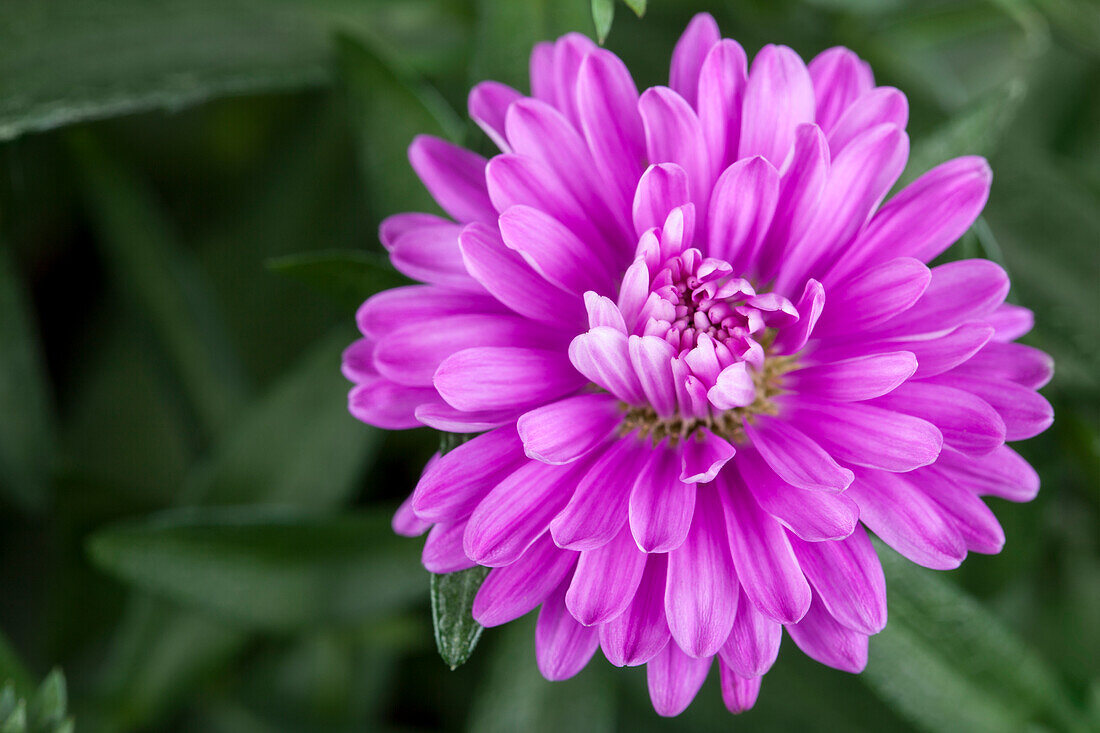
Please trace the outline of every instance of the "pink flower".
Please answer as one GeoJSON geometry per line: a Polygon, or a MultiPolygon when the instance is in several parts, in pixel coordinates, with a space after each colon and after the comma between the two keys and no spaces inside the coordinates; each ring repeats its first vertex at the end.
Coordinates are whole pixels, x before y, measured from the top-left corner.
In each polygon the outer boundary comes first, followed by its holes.
{"type": "Polygon", "coordinates": [[[410,212],[386,219],[379,234],[396,268],[425,284],[389,290],[366,301],[357,317],[364,336],[344,354],[354,416],[391,430],[420,426],[481,435],[431,463],[394,524],[410,536],[429,529],[423,563],[435,573],[482,565],[493,568],[475,600],[474,617],[486,627],[506,623],[540,606],[536,638],[539,669],[550,680],[567,678],[582,669],[598,648],[615,665],[647,665],[651,697],[658,714],[675,716],[689,705],[717,656],[726,704],[735,713],[752,707],[784,631],[808,656],[839,669],[857,673],[866,665],[868,638],[887,624],[885,581],[867,530],[916,563],[938,569],[956,568],[968,552],[997,553],[1005,538],[983,495],[1027,502],[1039,490],[1035,471],[1004,443],[1037,435],[1052,423],[1052,408],[1035,391],[1050,379],[1053,364],[1043,352],[1011,342],[1031,327],[1031,312],[1003,302],[1010,285],[1002,268],[984,259],[925,266],[969,228],[987,199],[992,174],[983,158],[964,157],[941,164],[880,206],[908,160],[907,101],[897,89],[875,86],[869,66],[846,48],[830,48],[807,65],[789,47],[767,46],[747,69],[745,52],[705,14],[694,18],[673,53],[669,86],[638,91],[622,61],[575,33],[533,49],[530,97],[493,81],[480,84],[469,95],[470,114],[503,151],[489,160],[436,138],[418,137],[409,150],[411,164],[450,219],[410,212]]]}

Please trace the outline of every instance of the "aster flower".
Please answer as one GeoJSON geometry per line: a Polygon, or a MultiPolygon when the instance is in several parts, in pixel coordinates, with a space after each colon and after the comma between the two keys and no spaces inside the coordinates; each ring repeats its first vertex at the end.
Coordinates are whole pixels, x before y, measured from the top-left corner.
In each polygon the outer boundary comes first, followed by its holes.
{"type": "Polygon", "coordinates": [[[599,649],[613,665],[646,665],[651,699],[658,714],[678,715],[692,700],[718,657],[723,698],[733,713],[751,708],[785,633],[812,659],[857,673],[867,662],[868,638],[887,624],[885,581],[868,530],[913,562],[936,569],[956,568],[968,552],[997,553],[1005,536],[982,496],[1027,502],[1038,492],[1038,476],[1005,442],[1029,438],[1051,425],[1052,408],[1037,392],[1053,370],[1047,355],[1013,341],[1031,328],[1031,312],[1004,302],[1010,282],[999,265],[979,259],[927,266],[972,224],[987,200],[992,173],[983,158],[965,157],[943,163],[880,205],[908,161],[907,100],[897,89],[876,86],[869,66],[846,48],[828,49],[806,65],[789,47],[767,46],[752,60],[704,14],[693,19],[673,53],[669,86],[638,91],[622,61],[576,33],[535,47],[531,61],[531,97],[496,82],[480,83],[469,95],[470,114],[502,151],[490,160],[439,139],[419,136],[408,151],[412,166],[449,218],[411,212],[386,219],[379,233],[396,269],[423,283],[384,292],[365,302],[357,316],[363,336],[344,355],[353,415],[391,430],[427,426],[479,436],[431,462],[393,523],[404,534],[428,533],[422,561],[433,573],[492,567],[474,602],[473,616],[486,627],[505,623],[540,607],[535,640],[539,669],[551,681],[576,675],[599,649]]]}

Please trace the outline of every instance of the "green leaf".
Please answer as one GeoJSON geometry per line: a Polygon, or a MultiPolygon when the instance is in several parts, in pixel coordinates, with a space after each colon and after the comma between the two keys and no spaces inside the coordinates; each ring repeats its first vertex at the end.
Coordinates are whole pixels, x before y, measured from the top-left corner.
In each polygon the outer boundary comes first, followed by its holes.
{"type": "Polygon", "coordinates": [[[27,733],[27,719],[26,704],[25,700],[20,699],[17,703],[15,709],[0,726],[0,733],[27,733]]]}
{"type": "MultiPolygon", "coordinates": [[[[379,445],[382,432],[355,422],[346,412],[347,384],[338,371],[340,352],[352,338],[337,332],[314,347],[265,396],[253,405],[215,448],[211,457],[189,475],[184,502],[214,504],[254,502],[287,505],[310,511],[328,510],[346,499],[379,445]]],[[[114,702],[107,711],[110,729],[143,728],[205,674],[243,651],[250,637],[237,626],[229,626],[210,615],[188,612],[142,596],[134,599],[113,643],[102,681],[104,697],[114,702]]],[[[419,573],[404,571],[419,579],[419,573]]]]}
{"type": "Polygon", "coordinates": [[[30,702],[28,709],[28,717],[32,726],[38,729],[51,730],[62,724],[66,714],[68,701],[65,678],[60,669],[54,669],[45,679],[30,702]]]}
{"type": "Polygon", "coordinates": [[[615,0],[591,0],[591,9],[593,20],[596,30],[598,41],[602,45],[610,31],[614,16],[615,0]]]}
{"type": "Polygon", "coordinates": [[[218,504],[267,503],[315,509],[332,507],[346,498],[378,445],[383,432],[360,424],[347,414],[346,398],[348,384],[339,372],[340,354],[353,339],[341,328],[315,346],[264,398],[253,404],[213,450],[211,456],[189,475],[184,500],[188,503],[218,504]]]}
{"type": "Polygon", "coordinates": [[[137,177],[118,163],[91,135],[81,131],[66,138],[79,166],[83,188],[97,232],[97,242],[112,274],[135,307],[148,320],[175,369],[208,436],[216,435],[242,410],[246,391],[243,369],[218,314],[207,283],[150,192],[137,177]]]}
{"type": "Polygon", "coordinates": [[[917,567],[876,541],[887,577],[890,620],[885,630],[871,639],[870,663],[861,677],[881,697],[923,730],[990,731],[1018,730],[1047,724],[1061,730],[1085,730],[1078,714],[1057,677],[1042,660],[981,605],[932,571],[917,567]]]}
{"type": "Polygon", "coordinates": [[[354,624],[404,607],[423,594],[421,577],[409,570],[417,564],[414,546],[392,533],[389,511],[329,518],[303,516],[255,508],[174,510],[141,521],[121,524],[96,533],[87,545],[95,565],[128,583],[187,606],[203,609],[251,628],[273,631],[288,631],[320,624],[354,624]]]}
{"type": "MultiPolygon", "coordinates": [[[[437,649],[445,662],[453,670],[468,660],[481,637],[483,627],[472,618],[473,601],[490,568],[478,566],[462,571],[446,574],[430,574],[430,590],[434,633],[437,649]]],[[[443,455],[472,439],[476,435],[441,432],[439,453],[443,455]]]]}
{"type": "Polygon", "coordinates": [[[439,209],[409,166],[406,151],[414,136],[421,134],[431,134],[457,140],[462,136],[463,124],[438,93],[423,84],[418,84],[411,72],[390,59],[384,60],[372,51],[349,37],[342,36],[337,39],[337,56],[345,90],[349,96],[360,155],[367,182],[373,217],[377,219],[399,211],[433,211],[439,209]]]}
{"type": "Polygon", "coordinates": [[[647,3],[646,0],[624,0],[624,2],[639,18],[643,17],[646,11],[646,7],[647,3]]]}
{"type": "Polygon", "coordinates": [[[50,496],[50,476],[55,445],[55,431],[49,390],[45,377],[46,373],[36,336],[29,305],[6,246],[0,246],[0,413],[19,418],[0,421],[0,491],[22,508],[36,510],[44,508],[50,496]]]}
{"type": "Polygon", "coordinates": [[[472,654],[483,632],[483,627],[472,618],[472,609],[474,598],[489,571],[487,567],[477,566],[466,570],[445,574],[431,574],[430,589],[432,614],[436,644],[440,655],[452,670],[466,662],[472,654]]]}
{"type": "Polygon", "coordinates": [[[110,648],[109,655],[99,677],[97,692],[104,705],[97,713],[104,719],[99,726],[88,725],[89,729],[118,730],[149,729],[151,722],[186,691],[216,670],[226,665],[245,649],[250,637],[238,627],[229,625],[204,613],[180,611],[177,606],[141,594],[130,601],[110,648]]]}
{"type": "MultiPolygon", "coordinates": [[[[24,697],[30,695],[34,688],[35,681],[5,636],[0,633],[0,684],[4,684],[4,694],[7,694],[8,684],[12,687],[13,694],[19,697],[24,697]]],[[[5,715],[0,715],[0,720],[4,719],[5,715]]],[[[0,705],[0,710],[5,706],[0,705]]]]}
{"type": "Polygon", "coordinates": [[[396,271],[384,256],[376,253],[352,250],[348,251],[326,251],[297,254],[268,259],[265,266],[271,271],[298,281],[352,308],[360,304],[370,296],[383,290],[408,284],[409,280],[396,271]]]}
{"type": "Polygon", "coordinates": [[[0,140],[79,121],[161,108],[174,110],[215,97],[317,86],[330,81],[329,44],[333,30],[353,31],[382,45],[392,46],[434,68],[445,68],[460,48],[462,13],[441,0],[407,3],[354,0],[289,0],[263,4],[248,0],[192,0],[180,3],[150,2],[146,0],[58,0],[43,4],[34,0],[10,0],[0,5],[0,140]],[[442,29],[428,37],[418,31],[417,22],[439,25],[442,29]]]}

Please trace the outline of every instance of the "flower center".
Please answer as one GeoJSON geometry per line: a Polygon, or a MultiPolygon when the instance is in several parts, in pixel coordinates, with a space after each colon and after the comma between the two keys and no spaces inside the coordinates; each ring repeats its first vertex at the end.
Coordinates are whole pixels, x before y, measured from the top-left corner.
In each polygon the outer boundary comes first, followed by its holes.
{"type": "Polygon", "coordinates": [[[623,433],[635,431],[654,440],[685,440],[703,427],[733,442],[745,442],[745,423],[760,414],[777,414],[774,396],[782,392],[782,375],[794,368],[794,357],[768,353],[779,329],[798,320],[798,313],[787,299],[773,293],[758,294],[749,280],[735,275],[729,262],[703,256],[698,249],[687,249],[658,263],[650,261],[650,292],[633,331],[643,337],[658,337],[672,346],[672,374],[679,408],[671,412],[649,405],[624,405],[623,433]]]}

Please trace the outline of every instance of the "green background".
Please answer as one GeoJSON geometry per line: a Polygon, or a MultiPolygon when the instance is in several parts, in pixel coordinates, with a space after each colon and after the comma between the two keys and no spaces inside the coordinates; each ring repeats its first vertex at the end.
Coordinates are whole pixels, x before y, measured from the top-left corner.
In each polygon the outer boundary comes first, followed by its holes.
{"type": "Polygon", "coordinates": [[[489,77],[526,88],[526,58],[533,43],[572,30],[596,34],[588,0],[7,0],[0,4],[0,617],[0,672],[26,694],[56,665],[64,669],[78,731],[314,731],[961,730],[1100,730],[1100,420],[1100,254],[1100,6],[1086,0],[823,0],[651,1],[642,20],[619,2],[606,45],[626,59],[641,87],[665,82],[672,45],[693,13],[705,9],[752,54],[767,42],[786,43],[808,58],[831,45],[846,44],[872,63],[879,83],[898,86],[910,97],[913,158],[907,179],[948,157],[973,152],[989,155],[996,177],[986,215],[947,256],[985,256],[1004,264],[1014,280],[1011,300],[1035,309],[1039,326],[1025,340],[1054,354],[1058,373],[1045,393],[1057,408],[1054,428],[1019,448],[1041,472],[1045,488],[1028,506],[991,500],[1009,539],[999,557],[973,556],[953,573],[924,572],[883,551],[890,591],[890,626],[872,641],[868,671],[859,677],[822,668],[786,643],[753,711],[734,720],[722,708],[715,673],[688,712],[669,722],[651,712],[641,670],[614,670],[600,657],[574,681],[545,683],[535,669],[531,618],[487,632],[468,663],[451,672],[437,655],[419,541],[391,536],[388,518],[439,441],[429,430],[386,435],[347,416],[338,353],[355,336],[352,315],[362,296],[400,280],[379,265],[376,225],[389,212],[434,208],[407,166],[404,149],[415,133],[433,131],[486,152],[490,144],[465,118],[465,94],[473,83],[489,77]]]}

